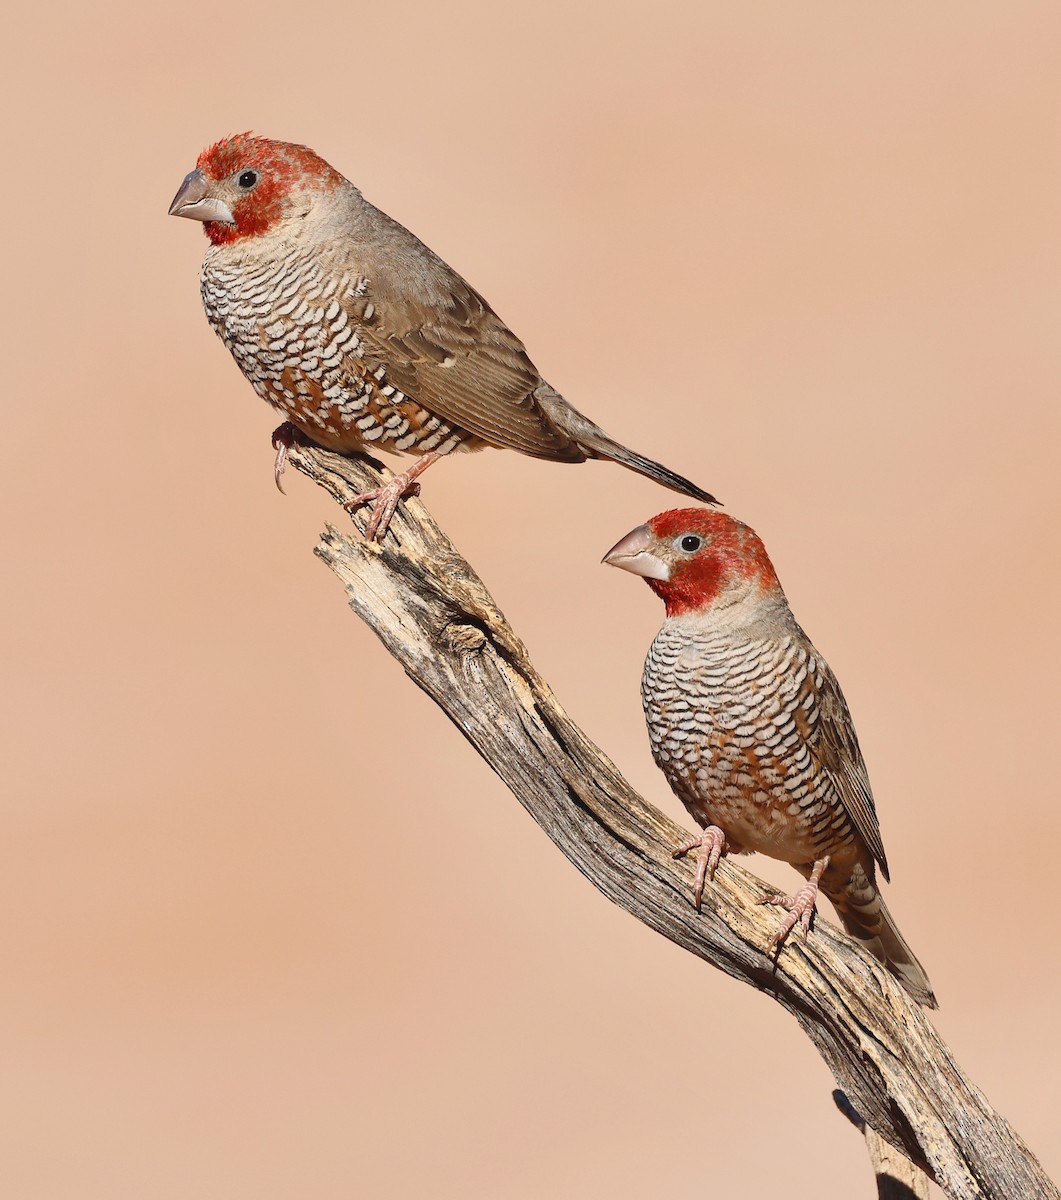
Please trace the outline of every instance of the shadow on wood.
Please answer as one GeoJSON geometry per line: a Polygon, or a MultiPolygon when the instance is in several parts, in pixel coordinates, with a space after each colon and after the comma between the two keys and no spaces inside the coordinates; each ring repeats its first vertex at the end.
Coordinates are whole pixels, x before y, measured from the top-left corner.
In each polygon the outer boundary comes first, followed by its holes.
{"type": "Polygon", "coordinates": [[[878,1200],[929,1200],[929,1179],[922,1170],[883,1139],[865,1123],[842,1091],[836,1089],[833,1093],[834,1101],[841,1112],[864,1136],[872,1170],[876,1178],[878,1200]]]}

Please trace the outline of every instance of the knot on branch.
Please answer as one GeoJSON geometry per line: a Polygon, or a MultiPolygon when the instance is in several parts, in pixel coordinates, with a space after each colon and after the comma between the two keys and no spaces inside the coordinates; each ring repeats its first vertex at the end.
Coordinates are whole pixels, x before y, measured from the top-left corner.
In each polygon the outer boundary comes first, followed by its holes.
{"type": "Polygon", "coordinates": [[[477,654],[483,650],[489,640],[481,626],[466,619],[454,621],[446,625],[443,631],[443,638],[450,648],[463,656],[469,656],[477,654]]]}

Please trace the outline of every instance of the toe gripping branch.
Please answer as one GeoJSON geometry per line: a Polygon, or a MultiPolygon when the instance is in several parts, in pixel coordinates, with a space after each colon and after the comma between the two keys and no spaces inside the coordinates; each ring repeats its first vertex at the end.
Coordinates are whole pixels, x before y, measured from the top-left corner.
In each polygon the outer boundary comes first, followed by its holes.
{"type": "Polygon", "coordinates": [[[781,948],[791,931],[798,923],[803,932],[804,943],[807,940],[815,914],[820,881],[830,861],[829,855],[815,862],[807,882],[792,896],[769,896],[760,903],[787,908],[788,912],[771,939],[771,948],[781,948]]]}
{"type": "Polygon", "coordinates": [[[357,508],[366,504],[373,505],[365,532],[366,541],[381,541],[385,535],[399,503],[404,496],[420,494],[421,486],[417,478],[441,456],[436,450],[425,454],[412,466],[394,477],[387,483],[357,495],[344,506],[351,513],[357,508]]]}
{"type": "Polygon", "coordinates": [[[694,904],[697,911],[701,911],[703,891],[707,880],[713,880],[717,866],[726,849],[726,835],[718,826],[710,825],[705,828],[702,834],[693,836],[673,851],[672,858],[678,859],[697,849],[697,865],[694,886],[694,904]]]}
{"type": "MultiPolygon", "coordinates": [[[[436,450],[422,455],[410,468],[394,476],[389,482],[359,494],[343,505],[350,514],[367,503],[372,506],[365,532],[366,541],[382,541],[402,497],[419,495],[420,489],[418,477],[441,456],[436,450]]],[[[276,452],[274,463],[274,480],[279,491],[284,494],[282,479],[286,466],[288,454],[291,448],[307,441],[303,434],[291,422],[285,422],[272,431],[271,440],[276,452]]]]}

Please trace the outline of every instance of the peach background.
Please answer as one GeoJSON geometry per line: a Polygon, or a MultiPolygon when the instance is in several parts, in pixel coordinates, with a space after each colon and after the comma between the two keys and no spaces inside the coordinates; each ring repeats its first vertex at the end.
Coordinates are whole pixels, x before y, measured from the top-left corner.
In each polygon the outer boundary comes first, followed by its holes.
{"type": "MultiPolygon", "coordinates": [[[[973,1078],[1060,1177],[1058,1003],[1059,451],[1061,9],[1054,3],[457,3],[152,6],[110,0],[88,7],[18,6],[8,18],[6,177],[3,740],[0,1140],[4,1192],[17,1197],[123,1198],[821,1196],[871,1194],[860,1141],[832,1110],[829,1073],[780,1009],[654,936],[594,893],[357,622],[309,548],[335,507],[298,477],[282,500],[270,479],[270,416],[203,321],[195,282],[205,239],[164,210],[204,143],[243,127],[312,144],[471,279],[519,332],[548,378],[616,435],[712,488],[764,534],[797,612],[844,682],[871,768],[895,881],[886,895],[941,995],[940,1028],[973,1078]]],[[[613,466],[564,468],[493,452],[433,470],[426,500],[482,573],[570,710],[653,800],[680,814],[649,756],[636,692],[642,656],[661,615],[646,588],[597,564],[609,544],[673,497],[613,466]]],[[[786,866],[758,859],[755,869],[778,884],[795,878],[786,866]]]]}

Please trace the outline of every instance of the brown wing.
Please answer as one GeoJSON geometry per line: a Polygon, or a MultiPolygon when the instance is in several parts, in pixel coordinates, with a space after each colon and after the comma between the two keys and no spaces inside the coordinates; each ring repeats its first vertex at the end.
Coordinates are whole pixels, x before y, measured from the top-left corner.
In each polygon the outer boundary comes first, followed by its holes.
{"type": "Polygon", "coordinates": [[[857,832],[878,864],[886,881],[890,878],[868,775],[848,708],[835,675],[826,663],[816,654],[818,666],[818,703],[819,717],[810,748],[822,769],[828,774],[857,832]]]}
{"type": "Polygon", "coordinates": [[[519,340],[475,290],[418,242],[419,255],[406,276],[396,280],[392,273],[369,280],[368,296],[374,304],[372,320],[359,326],[365,364],[371,372],[383,367],[388,382],[431,412],[493,444],[545,459],[578,462],[588,457],[573,440],[548,419],[533,393],[545,384],[519,340]]]}

